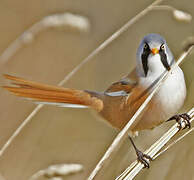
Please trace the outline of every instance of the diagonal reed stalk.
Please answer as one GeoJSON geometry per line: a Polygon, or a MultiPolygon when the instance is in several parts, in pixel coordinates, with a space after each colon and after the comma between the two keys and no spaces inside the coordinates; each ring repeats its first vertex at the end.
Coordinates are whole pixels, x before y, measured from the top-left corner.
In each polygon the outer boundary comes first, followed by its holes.
{"type": "MultiPolygon", "coordinates": [[[[68,74],[67,74],[63,80],[58,83],[59,86],[63,86],[81,67],[85,64],[90,61],[99,53],[113,41],[117,38],[123,33],[131,26],[135,23],[145,15],[157,5],[158,5],[164,0],[155,0],[152,4],[147,7],[138,14],[131,19],[119,29],[114,33],[99,46],[93,51],[79,64],[68,74]]],[[[42,108],[45,105],[41,104],[37,106],[36,106],[34,110],[26,117],[22,123],[15,131],[10,137],[0,150],[0,159],[4,153],[12,142],[18,135],[22,130],[31,120],[42,108]]]]}
{"type": "MultiPolygon", "coordinates": [[[[189,134],[194,131],[194,127],[193,127],[187,131],[181,136],[171,143],[165,148],[158,153],[153,157],[153,159],[157,159],[156,158],[164,153],[173,146],[185,137],[189,134]]],[[[192,117],[191,122],[194,120],[193,117],[192,117]]],[[[189,115],[191,116],[193,116],[194,114],[189,115]]],[[[194,113],[194,108],[193,111],[194,113]]]]}
{"type": "MultiPolygon", "coordinates": [[[[167,149],[164,150],[159,153],[158,153],[161,149],[161,148],[165,146],[165,145],[179,130],[177,123],[171,127],[161,138],[157,141],[148,149],[143,153],[145,153],[154,159],[155,159],[160,155],[165,152],[168,148],[175,144],[176,142],[171,145],[168,146],[167,149]]],[[[144,165],[136,160],[127,168],[126,169],[122,174],[118,176],[115,180],[132,180],[144,167],[144,165]]],[[[190,122],[192,122],[194,119],[194,108],[193,108],[188,112],[188,116],[189,114],[191,118],[190,122]]],[[[189,132],[193,131],[193,127],[190,131],[187,132],[189,132]]],[[[187,124],[183,123],[183,128],[185,124],[186,125],[187,124]]],[[[184,137],[184,136],[185,135],[181,136],[184,137]]]]}

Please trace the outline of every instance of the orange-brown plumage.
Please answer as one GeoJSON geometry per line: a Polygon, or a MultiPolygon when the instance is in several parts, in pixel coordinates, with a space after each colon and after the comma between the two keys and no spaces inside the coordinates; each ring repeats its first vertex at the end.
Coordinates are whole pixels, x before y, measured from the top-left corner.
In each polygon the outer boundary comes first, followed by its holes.
{"type": "Polygon", "coordinates": [[[119,81],[111,85],[104,93],[100,93],[91,91],[85,91],[55,86],[39,83],[32,81],[27,80],[17,77],[9,75],[4,75],[6,79],[10,80],[14,86],[4,86],[5,90],[6,89],[17,96],[31,99],[39,102],[52,103],[59,103],[63,104],[63,103],[88,106],[98,111],[112,126],[120,129],[124,127],[124,126],[129,120],[135,112],[138,109],[142,102],[146,97],[146,95],[141,87],[137,85],[136,81],[136,77],[133,72],[119,81]],[[117,92],[115,91],[124,91],[130,95],[130,99],[128,95],[124,96],[113,97],[106,94],[107,93],[117,92]]]}
{"type": "Polygon", "coordinates": [[[49,85],[35,82],[26,80],[18,77],[8,75],[4,75],[6,79],[7,79],[11,80],[13,85],[16,85],[14,86],[4,86],[2,87],[6,89],[17,96],[28,98],[38,101],[43,102],[67,103],[72,104],[76,104],[81,105],[90,106],[98,111],[103,108],[102,107],[102,102],[96,98],[95,97],[91,97],[91,95],[83,91],[79,90],[72,89],[49,85]]]}

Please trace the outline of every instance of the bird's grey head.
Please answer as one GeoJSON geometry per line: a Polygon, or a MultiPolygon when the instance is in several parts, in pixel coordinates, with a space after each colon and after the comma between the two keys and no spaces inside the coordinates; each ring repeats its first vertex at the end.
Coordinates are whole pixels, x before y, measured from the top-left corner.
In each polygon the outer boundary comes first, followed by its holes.
{"type": "Polygon", "coordinates": [[[169,48],[168,47],[166,42],[164,38],[158,34],[149,34],[145,36],[141,42],[137,51],[137,71],[140,76],[146,77],[153,74],[160,74],[166,70],[170,70],[170,66],[173,64],[174,60],[173,56],[169,48]]]}

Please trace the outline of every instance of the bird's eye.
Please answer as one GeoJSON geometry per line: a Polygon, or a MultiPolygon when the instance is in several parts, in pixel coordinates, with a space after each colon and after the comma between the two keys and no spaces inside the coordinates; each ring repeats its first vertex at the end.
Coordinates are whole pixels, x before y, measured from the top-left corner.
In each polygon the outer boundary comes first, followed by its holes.
{"type": "Polygon", "coordinates": [[[165,45],[163,43],[160,48],[161,50],[165,50],[165,45]]]}
{"type": "Polygon", "coordinates": [[[147,43],[145,43],[144,46],[144,50],[150,49],[149,48],[149,47],[147,43]]]}

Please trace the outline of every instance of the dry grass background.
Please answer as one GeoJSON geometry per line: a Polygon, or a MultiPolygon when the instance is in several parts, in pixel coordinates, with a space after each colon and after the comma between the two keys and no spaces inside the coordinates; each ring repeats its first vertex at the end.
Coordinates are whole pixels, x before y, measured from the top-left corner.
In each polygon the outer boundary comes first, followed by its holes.
{"type": "MultiPolygon", "coordinates": [[[[33,43],[28,45],[23,48],[12,57],[8,63],[0,66],[0,72],[19,76],[52,84],[57,84],[75,66],[95,48],[129,19],[135,15],[152,2],[151,0],[147,1],[135,1],[127,0],[119,1],[115,0],[97,1],[86,0],[82,1],[63,0],[31,1],[18,0],[14,1],[10,0],[0,0],[0,53],[27,28],[45,16],[54,13],[66,12],[66,11],[80,14],[88,17],[91,22],[91,32],[86,34],[77,33],[61,29],[58,30],[50,29],[39,34],[33,43]]],[[[76,109],[65,109],[45,106],[24,129],[11,145],[0,160],[0,174],[7,180],[25,180],[38,170],[43,169],[52,164],[63,163],[79,163],[84,165],[84,172],[67,177],[70,180],[85,179],[94,167],[116,135],[116,131],[102,121],[100,117],[90,110],[76,109]]],[[[135,64],[135,53],[140,40],[146,34],[152,32],[159,33],[165,37],[176,58],[181,53],[182,43],[188,36],[194,36],[194,20],[190,24],[175,21],[170,12],[160,11],[153,11],[135,24],[89,63],[84,66],[65,86],[82,89],[103,90],[112,82],[118,79],[132,69],[135,64]]],[[[165,154],[151,164],[150,170],[144,170],[135,178],[149,180],[156,179],[161,180],[165,179],[169,180],[178,179],[194,179],[193,165],[194,161],[194,141],[193,143],[194,134],[191,134],[182,141],[176,145],[165,154]]],[[[1,89],[0,92],[0,148],[31,111],[36,106],[30,102],[23,100],[13,96],[1,89]]],[[[135,154],[129,142],[126,141],[109,165],[99,174],[98,179],[107,180],[112,179],[118,175],[135,159],[135,154]]],[[[188,110],[193,105],[194,99],[193,93],[194,89],[194,83],[193,79],[194,75],[194,65],[193,54],[191,54],[182,66],[184,72],[186,77],[188,92],[187,100],[182,110],[188,110]]],[[[151,131],[143,131],[136,140],[137,145],[143,149],[147,148],[152,143],[163,133],[170,124],[165,124],[151,131]]],[[[191,0],[182,1],[174,0],[170,0],[163,3],[172,5],[177,8],[187,11],[194,17],[194,2],[191,0]]],[[[0,80],[1,84],[5,83],[1,75],[0,80]]]]}

